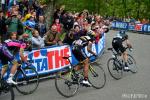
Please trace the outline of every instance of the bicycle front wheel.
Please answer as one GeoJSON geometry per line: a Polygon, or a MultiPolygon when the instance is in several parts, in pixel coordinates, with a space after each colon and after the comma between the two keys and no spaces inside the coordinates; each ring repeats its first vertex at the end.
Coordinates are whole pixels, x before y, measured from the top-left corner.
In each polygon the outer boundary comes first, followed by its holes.
{"type": "Polygon", "coordinates": [[[136,62],[134,58],[134,57],[129,54],[128,53],[128,58],[127,62],[129,66],[131,72],[133,73],[137,73],[138,68],[137,67],[136,62]]]}
{"type": "Polygon", "coordinates": [[[121,67],[117,61],[113,58],[110,58],[107,63],[108,70],[110,74],[113,78],[117,80],[121,79],[123,75],[123,71],[121,67]]]}
{"type": "Polygon", "coordinates": [[[104,87],[106,82],[106,76],[104,71],[102,67],[97,63],[92,63],[91,65],[90,63],[89,69],[88,78],[90,83],[94,88],[99,89],[104,87]]]}
{"type": "MultiPolygon", "coordinates": [[[[5,81],[5,83],[0,83],[1,87],[0,85],[0,100],[15,100],[14,92],[12,86],[8,85],[5,81]],[[3,85],[3,86],[2,87],[2,85],[3,85]]],[[[1,81],[1,80],[0,79],[0,81],[1,81]]]]}
{"type": "Polygon", "coordinates": [[[71,75],[74,74],[70,72],[68,73],[64,72],[66,73],[60,72],[56,74],[55,81],[55,85],[56,89],[60,95],[61,94],[63,96],[69,98],[67,97],[71,97],[74,96],[77,92],[79,87],[79,83],[78,85],[77,80],[76,82],[74,81],[73,80],[71,75]]]}
{"type": "Polygon", "coordinates": [[[26,67],[24,68],[23,69],[18,71],[16,74],[16,78],[15,78],[17,83],[18,83],[16,86],[16,88],[20,93],[25,95],[33,93],[37,88],[39,84],[39,77],[37,71],[33,68],[26,67]]]}

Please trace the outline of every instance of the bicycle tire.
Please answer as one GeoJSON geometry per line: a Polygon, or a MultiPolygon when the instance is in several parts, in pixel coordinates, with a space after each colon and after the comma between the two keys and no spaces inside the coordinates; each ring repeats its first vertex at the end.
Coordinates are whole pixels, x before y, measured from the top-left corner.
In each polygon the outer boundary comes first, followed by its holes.
{"type": "Polygon", "coordinates": [[[72,73],[71,72],[65,73],[67,72],[64,73],[60,72],[56,74],[55,81],[55,85],[56,89],[60,95],[61,95],[67,98],[74,96],[77,92],[79,87],[79,84],[74,84],[72,78],[71,80],[71,75],[72,73]]]}
{"type": "Polygon", "coordinates": [[[130,72],[135,73],[137,73],[138,68],[137,67],[136,62],[134,58],[134,57],[129,54],[128,53],[128,58],[127,62],[129,66],[130,70],[130,72]]]}
{"type": "Polygon", "coordinates": [[[19,92],[24,95],[32,94],[37,88],[39,84],[39,76],[37,72],[34,68],[29,67],[25,67],[25,69],[24,67],[22,72],[21,70],[17,71],[17,72],[15,76],[16,76],[15,79],[18,84],[17,83],[16,88],[18,91],[19,92]],[[25,72],[30,72],[33,74],[29,74],[25,73],[25,74],[24,76],[23,71],[25,72]]]}
{"type": "Polygon", "coordinates": [[[114,64],[118,62],[113,58],[110,58],[107,63],[108,70],[110,74],[114,79],[118,80],[122,78],[123,74],[123,70],[119,68],[119,65],[117,68],[117,64],[114,64]],[[109,64],[113,63],[112,64],[112,65],[109,64]],[[116,74],[114,73],[117,72],[116,74]]]}
{"type": "Polygon", "coordinates": [[[93,87],[97,89],[100,89],[104,87],[106,82],[106,75],[104,69],[99,65],[101,64],[99,64],[95,62],[96,63],[91,63],[89,67],[88,78],[89,81],[92,86],[93,87]]]}
{"type": "MultiPolygon", "coordinates": [[[[2,99],[7,100],[15,100],[14,90],[13,90],[12,86],[8,85],[6,81],[5,83],[4,90],[1,90],[0,93],[0,100],[4,100],[2,99]],[[3,94],[4,94],[4,95],[3,96],[3,94]]],[[[0,82],[0,84],[1,84],[1,83],[0,82]]],[[[0,88],[1,88],[1,87],[0,86],[0,88]]]]}

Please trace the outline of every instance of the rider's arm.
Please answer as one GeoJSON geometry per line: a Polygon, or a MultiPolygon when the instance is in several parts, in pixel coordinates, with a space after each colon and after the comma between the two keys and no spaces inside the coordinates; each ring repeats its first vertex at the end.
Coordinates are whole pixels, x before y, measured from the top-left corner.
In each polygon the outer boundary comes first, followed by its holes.
{"type": "Polygon", "coordinates": [[[132,46],[129,40],[127,38],[126,43],[127,47],[132,48],[132,46]]]}
{"type": "Polygon", "coordinates": [[[92,42],[89,42],[87,47],[87,51],[92,54],[95,55],[97,54],[95,53],[91,50],[92,46],[92,42]]]}
{"type": "Polygon", "coordinates": [[[26,62],[26,60],[24,54],[23,55],[24,49],[22,48],[20,48],[19,54],[22,61],[25,62],[26,62]]]}

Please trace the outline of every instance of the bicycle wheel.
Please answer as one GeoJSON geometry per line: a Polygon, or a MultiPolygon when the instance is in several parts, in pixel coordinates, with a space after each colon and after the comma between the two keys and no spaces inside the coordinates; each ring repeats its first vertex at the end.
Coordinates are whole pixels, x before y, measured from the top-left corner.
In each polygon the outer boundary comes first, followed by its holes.
{"type": "Polygon", "coordinates": [[[61,94],[63,96],[69,98],[67,97],[72,97],[73,96],[77,93],[79,86],[79,84],[78,83],[73,81],[71,75],[73,74],[71,72],[67,73],[64,73],[60,72],[56,74],[55,81],[55,85],[56,89],[60,95],[61,94]]]}
{"type": "Polygon", "coordinates": [[[17,83],[18,83],[16,86],[16,88],[20,93],[25,95],[33,93],[37,88],[39,84],[39,77],[37,71],[33,68],[26,67],[24,68],[22,69],[24,70],[19,70],[16,74],[16,78],[15,78],[17,83]]]}
{"type": "Polygon", "coordinates": [[[130,70],[132,73],[136,73],[138,69],[136,65],[136,61],[135,61],[134,57],[129,54],[128,53],[128,58],[127,62],[129,66],[130,70]]]}
{"type": "Polygon", "coordinates": [[[107,63],[108,70],[110,74],[113,78],[117,80],[121,79],[123,75],[123,71],[121,67],[120,69],[120,66],[118,62],[113,58],[110,58],[107,63]]]}
{"type": "Polygon", "coordinates": [[[15,100],[15,97],[14,92],[12,86],[8,85],[6,81],[5,83],[0,83],[1,84],[0,89],[0,100],[15,100]],[[2,87],[2,85],[3,85],[3,86],[2,87]]]}
{"type": "Polygon", "coordinates": [[[106,82],[106,76],[104,71],[102,67],[97,63],[92,63],[92,65],[91,63],[89,67],[88,78],[90,83],[94,88],[99,89],[104,87],[106,82]]]}

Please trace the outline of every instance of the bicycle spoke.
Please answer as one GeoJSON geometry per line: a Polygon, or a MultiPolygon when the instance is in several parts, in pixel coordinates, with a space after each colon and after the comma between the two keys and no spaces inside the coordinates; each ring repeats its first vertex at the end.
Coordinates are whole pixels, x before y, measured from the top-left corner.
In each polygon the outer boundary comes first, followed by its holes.
{"type": "Polygon", "coordinates": [[[27,68],[23,69],[23,71],[19,71],[16,76],[16,83],[17,81],[18,85],[16,85],[16,89],[21,93],[25,95],[33,93],[37,88],[39,83],[39,79],[38,74],[35,69],[26,67],[27,68]],[[25,72],[32,72],[32,74],[29,74],[25,72]],[[22,72],[24,71],[25,73],[22,72]]]}
{"type": "Polygon", "coordinates": [[[123,74],[123,72],[121,66],[117,63],[118,62],[113,59],[115,58],[110,58],[107,63],[108,70],[110,74],[113,78],[117,80],[122,78],[123,74]]]}
{"type": "Polygon", "coordinates": [[[91,83],[94,88],[99,89],[104,87],[106,82],[106,76],[104,71],[102,67],[100,66],[98,65],[100,64],[92,63],[94,64],[90,65],[89,72],[89,76],[88,74],[89,78],[88,78],[90,83],[91,83]]]}
{"type": "Polygon", "coordinates": [[[130,70],[132,73],[136,73],[138,69],[136,65],[136,61],[135,60],[132,56],[128,54],[128,61],[127,62],[129,66],[130,70]]]}
{"type": "Polygon", "coordinates": [[[70,97],[75,95],[78,89],[79,85],[77,82],[72,79],[71,74],[72,73],[70,73],[63,75],[61,75],[60,73],[56,75],[55,81],[55,85],[57,90],[62,96],[66,97],[70,97]]]}

